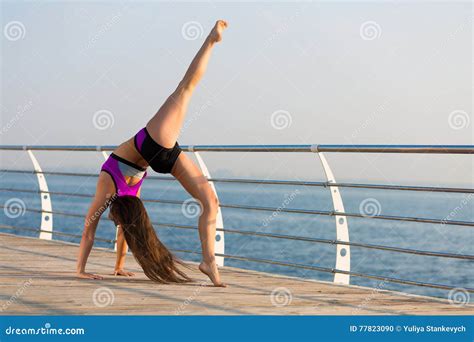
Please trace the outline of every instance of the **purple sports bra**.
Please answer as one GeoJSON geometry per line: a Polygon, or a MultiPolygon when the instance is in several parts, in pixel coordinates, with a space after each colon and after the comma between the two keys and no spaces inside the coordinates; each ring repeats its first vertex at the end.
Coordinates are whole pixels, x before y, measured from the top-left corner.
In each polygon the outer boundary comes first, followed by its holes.
{"type": "Polygon", "coordinates": [[[136,196],[142,184],[144,179],[147,175],[146,169],[139,166],[116,155],[112,153],[106,161],[102,166],[101,171],[107,172],[111,177],[115,185],[117,196],[136,196]],[[141,177],[140,181],[133,185],[129,185],[126,181],[125,176],[141,177]]]}

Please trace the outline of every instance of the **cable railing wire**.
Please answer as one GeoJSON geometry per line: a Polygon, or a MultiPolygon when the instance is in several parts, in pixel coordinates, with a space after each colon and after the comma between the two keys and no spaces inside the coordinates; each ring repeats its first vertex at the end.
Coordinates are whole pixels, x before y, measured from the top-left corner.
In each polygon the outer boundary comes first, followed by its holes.
{"type": "MultiPolygon", "coordinates": [[[[28,227],[22,226],[14,226],[2,224],[0,224],[0,229],[19,230],[29,231],[31,232],[48,233],[53,234],[59,236],[65,236],[69,237],[82,238],[82,235],[74,234],[70,233],[66,233],[58,231],[51,232],[46,230],[28,227]]],[[[112,244],[115,243],[115,239],[107,239],[99,237],[95,237],[94,239],[100,242],[108,243],[112,244]]]]}
{"type": "MultiPolygon", "coordinates": [[[[276,211],[285,213],[314,215],[327,216],[338,216],[351,217],[365,219],[375,219],[396,221],[409,222],[426,223],[443,225],[454,225],[459,226],[474,227],[474,222],[468,221],[452,220],[414,217],[387,215],[368,215],[360,213],[345,213],[334,211],[308,209],[294,208],[279,208],[271,207],[253,206],[237,204],[232,204],[218,203],[221,208],[245,210],[250,210],[272,212],[276,211]]],[[[92,197],[92,195],[60,192],[50,192],[35,190],[22,189],[0,188],[0,191],[12,191],[31,193],[47,193],[54,195],[77,197],[92,197]]],[[[177,205],[183,205],[185,201],[158,199],[142,199],[143,202],[168,204],[177,205]]]]}
{"type": "MultiPolygon", "coordinates": [[[[227,178],[210,178],[207,180],[217,183],[255,184],[272,185],[291,185],[296,186],[325,187],[357,188],[379,190],[417,191],[428,192],[459,193],[474,193],[474,189],[470,188],[437,187],[429,186],[415,186],[399,185],[377,184],[349,183],[335,183],[310,181],[288,180],[273,180],[251,179],[227,178]]],[[[56,171],[43,171],[40,173],[47,175],[86,177],[98,177],[97,173],[58,172],[56,171]]],[[[0,172],[13,173],[36,174],[36,171],[28,170],[4,169],[0,169],[0,172]]],[[[147,179],[166,181],[176,181],[175,177],[163,176],[148,176],[147,179]]]]}
{"type": "MultiPolygon", "coordinates": [[[[370,244],[355,242],[348,242],[336,240],[325,239],[279,234],[265,233],[253,231],[245,231],[228,228],[217,227],[216,230],[231,234],[235,234],[280,239],[299,241],[305,242],[320,243],[334,245],[344,245],[370,249],[418,255],[469,260],[474,260],[474,255],[458,254],[454,253],[438,252],[419,250],[388,246],[370,244]]],[[[56,211],[43,211],[39,209],[31,208],[25,208],[25,211],[40,213],[46,213],[59,215],[63,216],[83,218],[83,215],[73,213],[56,211]]],[[[152,225],[178,229],[198,230],[197,226],[183,225],[174,223],[152,222],[152,225]]],[[[102,218],[107,221],[111,221],[108,217],[102,218]]],[[[5,206],[0,206],[0,208],[5,208],[5,206]]],[[[110,240],[111,242],[115,242],[115,240],[110,240]]]]}

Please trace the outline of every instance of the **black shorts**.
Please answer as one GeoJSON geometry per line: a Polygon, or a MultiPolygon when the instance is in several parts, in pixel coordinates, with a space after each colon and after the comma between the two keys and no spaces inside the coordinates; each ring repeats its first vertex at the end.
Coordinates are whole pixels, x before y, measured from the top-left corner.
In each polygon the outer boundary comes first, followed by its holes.
{"type": "Polygon", "coordinates": [[[135,148],[147,162],[153,170],[159,173],[170,173],[179,155],[182,151],[177,141],[173,148],[166,148],[162,146],[154,141],[145,127],[135,135],[134,140],[135,148]]]}

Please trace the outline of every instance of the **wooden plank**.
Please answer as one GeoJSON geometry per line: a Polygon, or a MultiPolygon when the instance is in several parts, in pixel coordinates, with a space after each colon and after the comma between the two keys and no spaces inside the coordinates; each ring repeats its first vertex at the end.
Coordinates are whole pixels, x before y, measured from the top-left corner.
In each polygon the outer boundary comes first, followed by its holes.
{"type": "Polygon", "coordinates": [[[55,314],[94,315],[218,315],[258,314],[279,315],[376,315],[385,314],[474,315],[474,305],[459,307],[452,305],[446,300],[354,286],[338,285],[326,282],[299,279],[227,267],[221,268],[222,277],[229,286],[225,289],[200,285],[208,280],[199,272],[195,264],[191,264],[195,270],[186,272],[196,281],[190,284],[164,285],[154,283],[147,279],[131,256],[127,260],[128,269],[137,273],[134,278],[115,277],[109,274],[113,269],[115,254],[109,250],[93,249],[89,261],[87,271],[104,275],[104,281],[76,279],[74,273],[78,246],[56,241],[48,241],[5,234],[0,234],[0,314],[44,315],[55,314]],[[271,295],[277,290],[280,295],[271,295]]]}

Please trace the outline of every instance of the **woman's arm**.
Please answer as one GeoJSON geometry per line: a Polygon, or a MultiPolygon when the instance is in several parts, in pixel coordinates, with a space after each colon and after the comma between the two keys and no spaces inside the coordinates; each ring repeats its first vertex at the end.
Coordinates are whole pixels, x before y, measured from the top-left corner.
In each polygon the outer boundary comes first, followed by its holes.
{"type": "Polygon", "coordinates": [[[100,215],[94,219],[94,213],[100,206],[94,201],[91,205],[87,214],[79,250],[76,273],[77,277],[81,278],[92,279],[102,279],[102,277],[94,274],[86,273],[85,270],[87,260],[93,246],[94,241],[95,233],[100,215]]]}
{"type": "Polygon", "coordinates": [[[85,269],[88,257],[91,251],[94,241],[95,234],[98,223],[102,214],[108,207],[111,198],[115,192],[115,187],[109,175],[103,172],[99,176],[96,190],[96,194],[86,216],[82,238],[79,249],[76,273],[77,277],[89,279],[102,279],[102,277],[94,274],[86,273],[85,269]]]}
{"type": "Polygon", "coordinates": [[[124,270],[124,267],[126,255],[128,248],[124,235],[122,228],[119,225],[117,228],[117,255],[114,273],[114,275],[119,276],[134,276],[134,273],[130,272],[124,270]]]}

